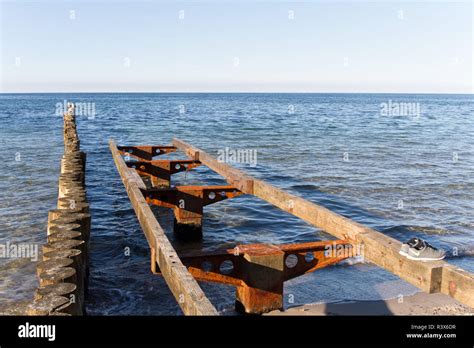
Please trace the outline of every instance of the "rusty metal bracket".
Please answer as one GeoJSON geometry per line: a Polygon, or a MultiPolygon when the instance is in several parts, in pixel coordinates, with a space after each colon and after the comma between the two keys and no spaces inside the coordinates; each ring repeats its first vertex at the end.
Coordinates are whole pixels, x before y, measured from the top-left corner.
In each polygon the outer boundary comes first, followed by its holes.
{"type": "Polygon", "coordinates": [[[140,161],[127,161],[126,164],[129,168],[135,169],[139,174],[151,177],[151,180],[153,187],[162,188],[166,188],[170,187],[171,175],[177,173],[190,170],[201,165],[200,161],[190,160],[162,160],[140,161]]]}
{"type": "MultiPolygon", "coordinates": [[[[239,245],[232,249],[207,253],[200,252],[190,253],[180,255],[181,260],[195,279],[235,286],[237,290],[236,304],[238,309],[246,313],[259,314],[275,309],[283,307],[283,283],[288,280],[337,263],[351,256],[351,251],[347,252],[352,246],[344,240],[334,240],[292,244],[275,245],[267,244],[259,244],[239,245]]],[[[152,273],[160,274],[158,268],[152,262],[152,273]]]]}
{"type": "Polygon", "coordinates": [[[163,188],[143,189],[142,193],[148,203],[154,205],[173,209],[174,215],[174,231],[178,238],[185,240],[198,240],[202,238],[202,219],[204,206],[244,194],[232,186],[177,186],[170,188],[163,188]]]}
{"type": "Polygon", "coordinates": [[[135,157],[143,160],[150,161],[154,158],[153,157],[177,151],[177,148],[173,146],[148,145],[141,145],[139,146],[117,146],[117,148],[122,155],[135,157]]]}
{"type": "Polygon", "coordinates": [[[208,205],[227,199],[236,197],[243,194],[243,193],[232,186],[226,185],[220,186],[178,186],[167,189],[151,189],[141,190],[144,196],[149,204],[170,208],[174,208],[200,214],[202,215],[204,206],[208,205]]]}

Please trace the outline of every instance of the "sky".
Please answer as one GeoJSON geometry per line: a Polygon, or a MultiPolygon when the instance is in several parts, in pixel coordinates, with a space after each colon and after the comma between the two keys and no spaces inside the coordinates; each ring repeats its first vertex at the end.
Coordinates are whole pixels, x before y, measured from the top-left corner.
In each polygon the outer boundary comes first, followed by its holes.
{"type": "Polygon", "coordinates": [[[327,92],[420,93],[473,93],[473,3],[469,1],[452,2],[444,1],[306,1],[104,1],[18,1],[0,0],[0,92],[327,92]]]}

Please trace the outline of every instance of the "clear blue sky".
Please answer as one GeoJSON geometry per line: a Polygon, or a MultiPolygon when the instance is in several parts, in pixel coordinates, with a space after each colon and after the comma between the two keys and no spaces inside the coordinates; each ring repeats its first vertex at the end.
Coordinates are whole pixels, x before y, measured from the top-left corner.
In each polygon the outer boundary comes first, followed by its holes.
{"type": "Polygon", "coordinates": [[[473,4],[469,1],[460,2],[434,1],[417,2],[315,1],[300,2],[288,1],[97,1],[57,1],[17,2],[1,0],[1,92],[172,91],[373,92],[473,93],[473,4]],[[180,19],[180,11],[184,11],[184,18],[180,19]]]}

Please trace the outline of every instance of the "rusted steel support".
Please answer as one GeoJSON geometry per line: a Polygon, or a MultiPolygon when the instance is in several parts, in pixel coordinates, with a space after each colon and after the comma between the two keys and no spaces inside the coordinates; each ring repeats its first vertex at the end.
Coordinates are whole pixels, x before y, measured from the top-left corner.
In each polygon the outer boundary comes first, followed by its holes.
{"type": "Polygon", "coordinates": [[[207,205],[238,196],[243,193],[232,186],[177,186],[169,189],[158,188],[142,190],[143,195],[146,199],[147,203],[173,209],[175,218],[174,223],[174,231],[178,238],[185,240],[198,240],[202,238],[202,225],[203,207],[207,205]]]}
{"type": "Polygon", "coordinates": [[[121,154],[127,157],[133,156],[132,157],[144,160],[151,161],[153,157],[177,151],[176,147],[172,146],[165,146],[143,145],[139,146],[116,146],[121,154]]]}
{"type": "Polygon", "coordinates": [[[162,160],[140,161],[130,161],[126,162],[127,166],[136,170],[141,175],[150,176],[153,187],[160,188],[170,188],[171,175],[177,173],[190,170],[193,168],[198,167],[201,163],[198,161],[190,160],[184,159],[186,160],[162,160]]]}
{"type": "Polygon", "coordinates": [[[236,310],[243,313],[256,314],[261,314],[276,309],[283,309],[283,287],[285,268],[285,255],[284,251],[271,245],[250,245],[241,247],[243,255],[243,261],[241,266],[244,284],[236,288],[236,310]]]}
{"type": "MultiPolygon", "coordinates": [[[[317,270],[334,264],[354,255],[352,251],[347,249],[353,248],[350,244],[341,240],[335,240],[281,245],[261,244],[239,245],[232,249],[207,253],[191,253],[179,255],[181,260],[195,279],[200,280],[236,286],[236,309],[241,312],[252,314],[259,314],[274,310],[283,308],[283,285],[285,281],[317,270]]],[[[160,274],[158,269],[152,260],[152,272],[160,274]]]]}

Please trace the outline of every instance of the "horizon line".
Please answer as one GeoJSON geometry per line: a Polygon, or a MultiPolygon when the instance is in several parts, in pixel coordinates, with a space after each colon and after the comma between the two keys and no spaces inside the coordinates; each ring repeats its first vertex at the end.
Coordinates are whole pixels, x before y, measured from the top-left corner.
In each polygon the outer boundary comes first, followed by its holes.
{"type": "Polygon", "coordinates": [[[465,93],[453,92],[330,92],[326,91],[322,92],[275,91],[105,91],[77,91],[61,92],[57,91],[39,92],[36,91],[32,92],[8,92],[0,91],[0,95],[5,94],[146,94],[144,93],[153,94],[413,94],[436,95],[474,95],[474,90],[471,92],[465,93]]]}

